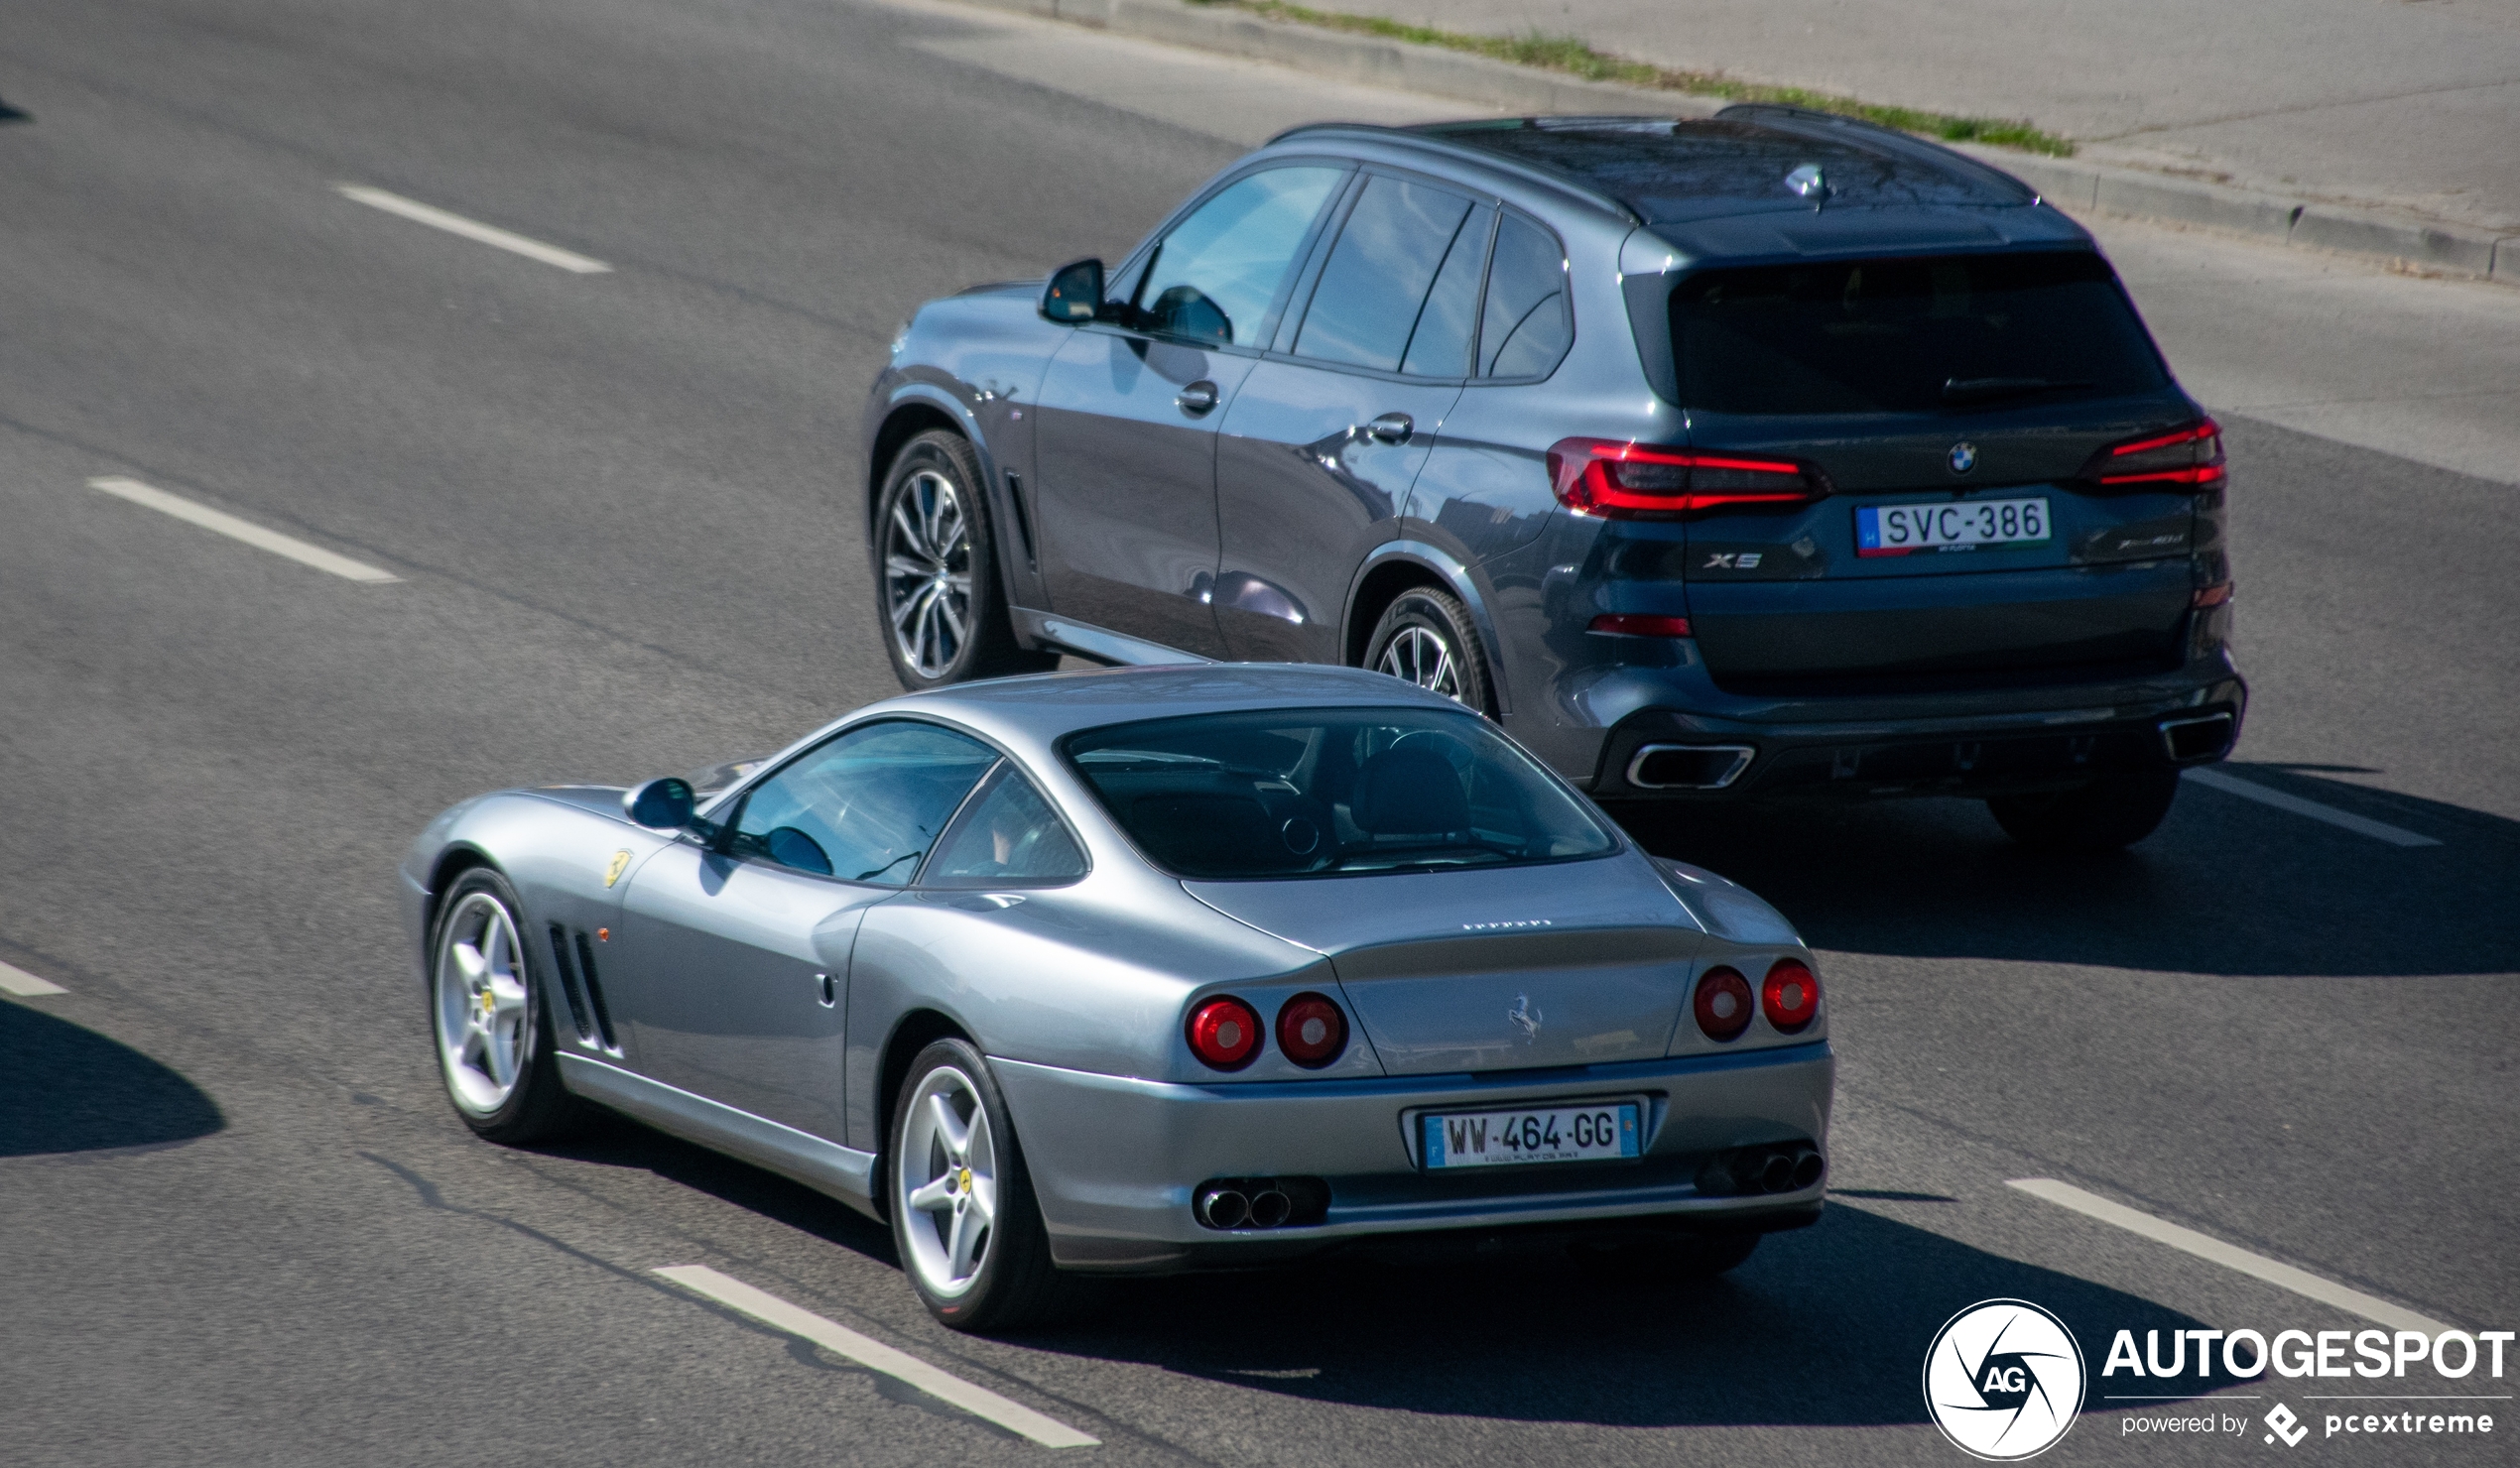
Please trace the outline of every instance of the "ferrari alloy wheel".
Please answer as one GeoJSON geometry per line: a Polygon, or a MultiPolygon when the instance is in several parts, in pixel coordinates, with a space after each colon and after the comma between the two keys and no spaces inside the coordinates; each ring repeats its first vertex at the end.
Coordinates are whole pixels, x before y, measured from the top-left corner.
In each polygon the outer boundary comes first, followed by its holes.
{"type": "Polygon", "coordinates": [[[455,1112],[479,1135],[504,1143],[523,1143],[554,1135],[575,1118],[576,1107],[560,1082],[550,1046],[548,1022],[532,974],[530,952],[522,937],[514,892],[495,872],[483,868],[464,873],[444,899],[431,951],[432,1020],[441,1070],[455,1112]]]}
{"type": "Polygon", "coordinates": [[[1016,644],[997,576],[997,559],[977,460],[968,442],[949,432],[934,429],[911,440],[894,459],[874,519],[878,599],[887,650],[905,686],[916,690],[977,677],[1044,670],[1056,666],[1056,657],[1026,651],[1016,644]]]}
{"type": "Polygon", "coordinates": [[[1369,642],[1365,666],[1410,682],[1481,712],[1490,712],[1489,681],[1472,620],[1463,604],[1449,592],[1421,586],[1403,592],[1382,615],[1369,642]]]}
{"type": "Polygon", "coordinates": [[[1055,1311],[1066,1293],[1066,1283],[1051,1265],[1047,1236],[1000,1097],[977,1050],[959,1040],[938,1040],[920,1053],[898,1098],[894,1122],[889,1206],[900,1260],[920,1296],[940,1322],[961,1330],[986,1331],[1039,1321],[1055,1311]]]}

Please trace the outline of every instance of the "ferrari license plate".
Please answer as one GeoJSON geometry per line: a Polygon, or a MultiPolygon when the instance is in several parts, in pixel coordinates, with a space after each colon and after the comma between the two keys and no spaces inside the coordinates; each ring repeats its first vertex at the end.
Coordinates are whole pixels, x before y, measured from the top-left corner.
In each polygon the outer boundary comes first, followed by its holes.
{"type": "Polygon", "coordinates": [[[1857,553],[1863,556],[1904,554],[1920,550],[2030,544],[2048,541],[2052,532],[2047,498],[2027,498],[1953,503],[1888,506],[1860,506],[1856,508],[1857,553]]]}
{"type": "Polygon", "coordinates": [[[1632,1101],[1533,1109],[1424,1115],[1422,1121],[1426,1164],[1430,1169],[1636,1158],[1640,1153],[1640,1106],[1632,1101]]]}

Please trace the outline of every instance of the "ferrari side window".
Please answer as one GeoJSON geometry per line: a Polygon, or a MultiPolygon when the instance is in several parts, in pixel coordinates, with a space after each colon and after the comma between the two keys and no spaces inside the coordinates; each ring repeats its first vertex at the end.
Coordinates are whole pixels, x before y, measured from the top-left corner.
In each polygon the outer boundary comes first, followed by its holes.
{"type": "Polygon", "coordinates": [[[905,885],[965,796],[999,757],[993,750],[967,737],[932,725],[906,722],[881,722],[849,731],[799,757],[746,795],[731,843],[736,854],[800,871],[888,886],[905,885]]]}
{"type": "Polygon", "coordinates": [[[1036,787],[1009,761],[1002,764],[970,801],[920,878],[921,886],[979,888],[1058,885],[1077,880],[1086,873],[1086,861],[1074,838],[1036,787]]]}

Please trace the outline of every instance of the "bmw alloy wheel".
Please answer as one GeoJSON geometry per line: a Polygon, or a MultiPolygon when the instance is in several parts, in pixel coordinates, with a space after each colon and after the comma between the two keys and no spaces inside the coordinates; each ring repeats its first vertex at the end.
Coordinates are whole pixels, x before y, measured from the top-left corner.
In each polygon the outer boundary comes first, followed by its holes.
{"type": "Polygon", "coordinates": [[[487,1118],[510,1099],[531,1060],[533,1039],[529,980],[525,952],[510,912],[488,892],[467,894],[444,923],[434,978],[440,1058],[454,1102],[468,1114],[487,1118]]]}
{"type": "Polygon", "coordinates": [[[922,677],[943,678],[962,652],[971,622],[972,574],[971,531],[958,488],[940,471],[921,470],[897,497],[886,533],[884,571],[885,610],[901,656],[922,677]]]}
{"type": "Polygon", "coordinates": [[[1457,662],[1449,645],[1432,629],[1411,625],[1401,630],[1384,649],[1376,670],[1457,701],[1464,701],[1457,662]]]}
{"type": "Polygon", "coordinates": [[[977,1280],[991,1246],[1000,1205],[996,1152],[985,1108],[971,1078],[948,1064],[928,1072],[911,1101],[896,1175],[895,1207],[907,1224],[908,1263],[930,1294],[950,1299],[968,1291],[977,1280]]]}

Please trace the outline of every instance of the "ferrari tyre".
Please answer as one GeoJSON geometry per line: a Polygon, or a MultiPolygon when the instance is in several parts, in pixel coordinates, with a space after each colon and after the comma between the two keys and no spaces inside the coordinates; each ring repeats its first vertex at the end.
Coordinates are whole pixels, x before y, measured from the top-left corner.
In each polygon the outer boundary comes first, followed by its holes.
{"type": "Polygon", "coordinates": [[[502,1145],[519,1146],[556,1139],[575,1129],[585,1117],[585,1104],[567,1092],[559,1075],[547,984],[528,934],[531,930],[513,887],[495,870],[479,866],[460,875],[441,902],[428,952],[431,1026],[441,1076],[455,1113],[474,1134],[502,1145]]]}
{"type": "Polygon", "coordinates": [[[2108,775],[2076,789],[2060,793],[1989,797],[1986,804],[1995,820],[2017,842],[2033,849],[2064,853],[2099,853],[2122,849],[2150,835],[2165,818],[2179,791],[2179,771],[2168,769],[2108,775]]]}
{"type": "Polygon", "coordinates": [[[879,632],[901,683],[913,691],[988,676],[1050,670],[1057,655],[1026,651],[1015,638],[998,569],[997,550],[977,457],[968,441],[951,431],[933,429],[910,439],[889,465],[871,524],[879,632]]]}
{"type": "Polygon", "coordinates": [[[1425,586],[1406,589],[1384,610],[1368,642],[1364,666],[1448,696],[1478,712],[1493,714],[1491,685],[1474,623],[1462,602],[1449,591],[1425,586]]]}
{"type": "Polygon", "coordinates": [[[896,1101],[889,1140],[887,1208],[903,1270],[932,1316],[950,1329],[987,1334],[1046,1322],[1063,1313],[1074,1295],[1075,1283],[1055,1269],[1043,1221],[1007,1107],[981,1054],[966,1041],[947,1038],[931,1043],[914,1058],[896,1101]]]}

